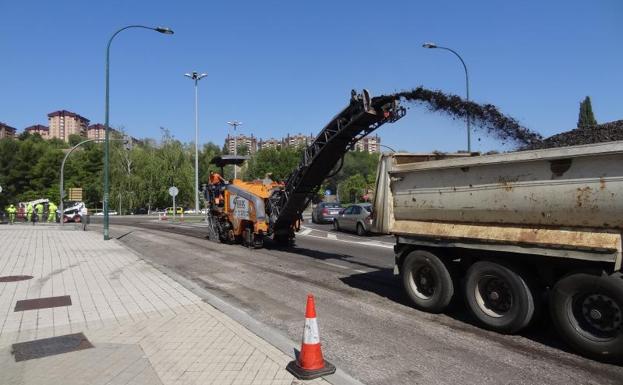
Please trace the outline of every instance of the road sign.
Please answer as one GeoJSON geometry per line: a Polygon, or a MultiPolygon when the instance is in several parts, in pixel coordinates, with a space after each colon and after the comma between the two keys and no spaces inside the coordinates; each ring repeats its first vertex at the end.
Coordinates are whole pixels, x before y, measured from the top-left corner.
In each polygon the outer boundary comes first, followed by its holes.
{"type": "Polygon", "coordinates": [[[69,188],[69,200],[72,201],[83,201],[83,192],[82,188],[69,188]]]}
{"type": "Polygon", "coordinates": [[[2,186],[0,186],[0,194],[2,191],[2,186]]]}
{"type": "Polygon", "coordinates": [[[173,218],[175,218],[176,212],[176,208],[175,197],[178,195],[179,191],[177,187],[173,186],[171,186],[168,191],[169,195],[172,197],[173,203],[173,218]]]}

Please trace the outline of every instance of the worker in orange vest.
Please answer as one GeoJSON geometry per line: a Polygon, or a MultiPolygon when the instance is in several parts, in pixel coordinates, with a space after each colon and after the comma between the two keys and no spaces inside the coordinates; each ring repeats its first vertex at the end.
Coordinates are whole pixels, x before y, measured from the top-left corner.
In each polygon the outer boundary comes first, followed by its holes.
{"type": "Polygon", "coordinates": [[[225,179],[218,173],[214,171],[210,171],[209,181],[209,185],[212,197],[212,199],[216,205],[220,205],[222,198],[221,190],[221,186],[226,183],[225,179]]]}

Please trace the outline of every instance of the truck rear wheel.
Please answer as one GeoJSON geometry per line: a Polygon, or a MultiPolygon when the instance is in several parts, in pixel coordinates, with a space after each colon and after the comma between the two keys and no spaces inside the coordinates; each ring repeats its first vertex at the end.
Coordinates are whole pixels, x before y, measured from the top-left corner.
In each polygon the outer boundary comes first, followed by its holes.
{"type": "Polygon", "coordinates": [[[449,303],[453,296],[454,292],[454,286],[452,278],[444,262],[432,253],[422,250],[416,250],[409,253],[404,262],[401,269],[402,282],[406,292],[417,308],[428,312],[437,313],[442,312],[449,303]]]}
{"type": "Polygon", "coordinates": [[[527,282],[521,275],[507,267],[496,263],[485,261],[475,262],[467,271],[465,283],[465,294],[468,307],[479,322],[489,329],[504,333],[515,333],[527,326],[534,316],[536,307],[535,293],[530,288],[527,282]]]}
{"type": "Polygon", "coordinates": [[[556,283],[551,293],[551,299],[550,310],[553,321],[562,337],[573,347],[587,356],[608,361],[623,362],[623,277],[620,273],[610,276],[598,276],[585,273],[580,273],[567,276],[556,283]]]}

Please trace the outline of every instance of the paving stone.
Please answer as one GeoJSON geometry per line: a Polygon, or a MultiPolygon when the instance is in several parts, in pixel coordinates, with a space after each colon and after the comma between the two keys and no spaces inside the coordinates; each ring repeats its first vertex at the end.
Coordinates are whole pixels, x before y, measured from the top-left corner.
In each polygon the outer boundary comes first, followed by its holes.
{"type": "MultiPolygon", "coordinates": [[[[13,247],[12,252],[0,255],[0,275],[33,275],[33,280],[0,283],[0,370],[3,385],[61,384],[219,384],[292,384],[295,379],[284,369],[289,357],[207,303],[115,241],[103,241],[100,234],[59,228],[54,226],[30,227],[16,225],[0,228],[0,237],[13,247]],[[95,348],[16,363],[10,353],[10,344],[41,338],[81,332],[88,338],[95,348]],[[13,309],[18,300],[71,295],[71,306],[14,313],[13,309]]],[[[321,378],[310,383],[327,383],[321,378]]]]}

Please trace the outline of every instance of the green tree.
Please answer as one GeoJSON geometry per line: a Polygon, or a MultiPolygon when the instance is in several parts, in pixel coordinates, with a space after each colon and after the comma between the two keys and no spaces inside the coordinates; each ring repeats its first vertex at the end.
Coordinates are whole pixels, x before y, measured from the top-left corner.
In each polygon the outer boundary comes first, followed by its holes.
{"type": "Polygon", "coordinates": [[[339,195],[342,203],[356,203],[360,201],[366,190],[368,183],[362,174],[354,174],[349,177],[343,182],[338,186],[339,195]]]}
{"type": "Polygon", "coordinates": [[[220,172],[219,168],[209,162],[215,157],[223,154],[219,146],[211,142],[203,145],[203,147],[199,153],[199,182],[200,184],[204,183],[207,184],[209,179],[209,175],[210,171],[215,171],[220,172]]]}
{"type": "Polygon", "coordinates": [[[591,100],[589,96],[586,96],[584,100],[580,104],[579,115],[577,127],[580,128],[586,128],[596,126],[597,122],[594,116],[592,108],[591,100]]]}
{"type": "Polygon", "coordinates": [[[248,163],[247,174],[249,179],[260,179],[265,177],[267,173],[272,173],[272,179],[279,181],[285,180],[299,164],[302,156],[303,148],[284,147],[282,148],[268,148],[257,151],[248,163]]]}
{"type": "MultiPolygon", "coordinates": [[[[354,175],[360,175],[368,186],[374,186],[379,158],[379,154],[363,152],[352,151],[345,154],[342,167],[338,173],[328,178],[327,179],[324,184],[324,189],[328,189],[332,191],[338,191],[338,187],[354,175]]],[[[340,164],[340,161],[338,161],[337,168],[340,164]]],[[[340,194],[340,199],[344,198],[340,194]]]]}

